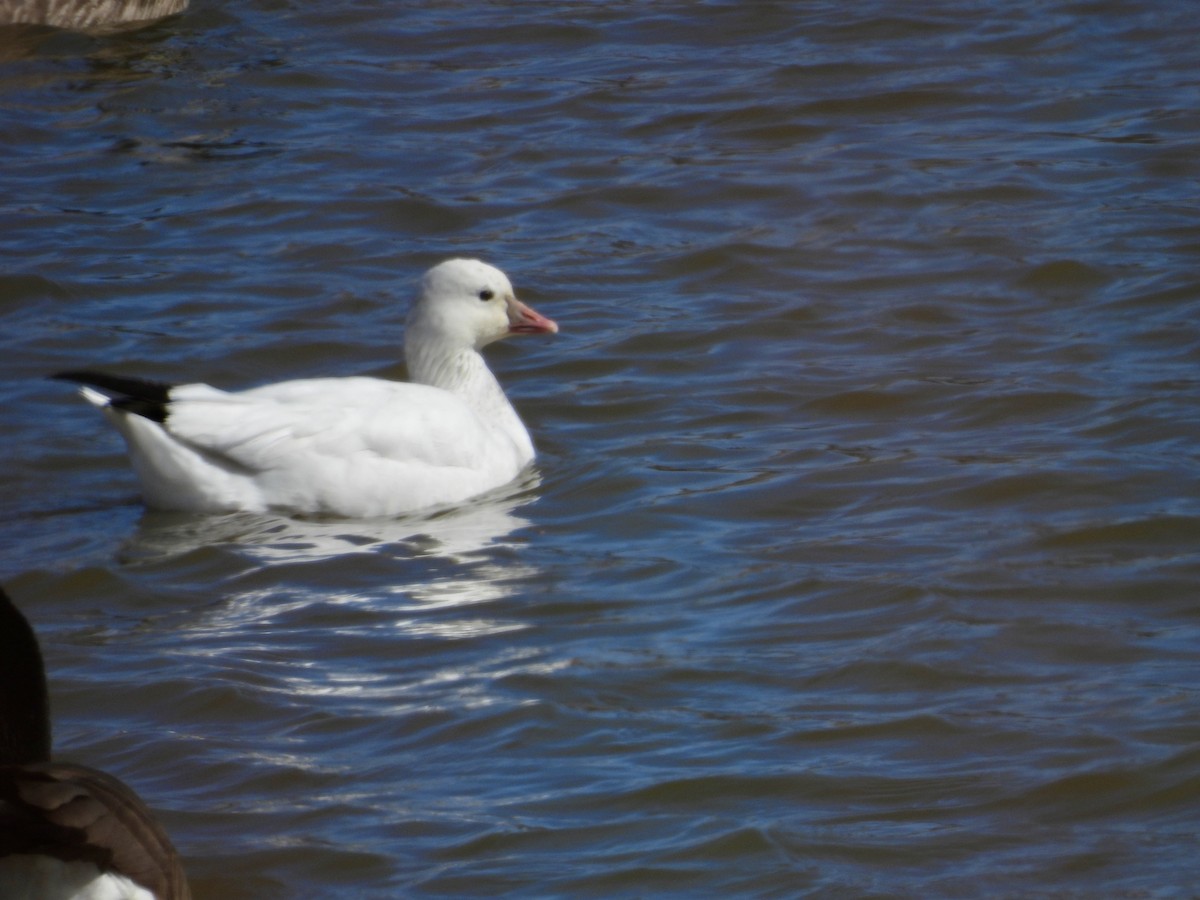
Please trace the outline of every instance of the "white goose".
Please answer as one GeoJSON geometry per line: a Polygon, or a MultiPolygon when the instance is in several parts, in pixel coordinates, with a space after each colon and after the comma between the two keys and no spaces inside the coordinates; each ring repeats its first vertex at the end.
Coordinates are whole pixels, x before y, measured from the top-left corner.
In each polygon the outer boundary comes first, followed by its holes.
{"type": "Polygon", "coordinates": [[[366,377],[303,379],[272,384],[239,392],[227,392],[202,384],[171,385],[86,371],[64,372],[53,377],[82,383],[81,394],[104,412],[124,436],[147,506],[197,512],[268,511],[363,517],[391,516],[437,505],[457,503],[511,481],[535,458],[531,438],[479,351],[487,344],[511,334],[556,333],[559,326],[516,299],[509,280],[500,270],[476,260],[451,259],[426,272],[407,320],[404,347],[411,382],[405,383],[366,377]]]}

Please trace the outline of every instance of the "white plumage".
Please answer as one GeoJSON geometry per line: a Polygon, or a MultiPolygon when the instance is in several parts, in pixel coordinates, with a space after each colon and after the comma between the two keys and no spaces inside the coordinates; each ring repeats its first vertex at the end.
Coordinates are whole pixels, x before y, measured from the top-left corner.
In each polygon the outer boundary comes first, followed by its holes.
{"type": "Polygon", "coordinates": [[[92,863],[80,860],[66,861],[49,856],[15,855],[0,858],[0,896],[7,900],[160,900],[151,892],[125,876],[111,872],[105,872],[92,863]]]}
{"type": "Polygon", "coordinates": [[[507,276],[496,268],[475,260],[453,259],[437,265],[424,275],[406,324],[405,351],[410,383],[363,377],[294,380],[231,393],[202,384],[170,386],[90,372],[69,372],[56,376],[101,388],[81,387],[84,398],[101,408],[124,437],[147,504],[156,508],[202,512],[277,510],[359,517],[390,516],[437,505],[457,503],[511,481],[535,458],[531,438],[479,351],[487,344],[511,334],[557,332],[557,324],[517,300],[507,276]]]}

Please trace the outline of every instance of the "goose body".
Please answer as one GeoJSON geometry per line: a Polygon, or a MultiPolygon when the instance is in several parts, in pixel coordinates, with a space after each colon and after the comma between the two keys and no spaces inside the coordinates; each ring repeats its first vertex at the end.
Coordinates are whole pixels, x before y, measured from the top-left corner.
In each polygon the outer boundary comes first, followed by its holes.
{"type": "Polygon", "coordinates": [[[188,6],[188,0],[0,0],[0,25],[17,24],[36,24],[83,31],[144,24],[181,12],[188,6]]]}
{"type": "Polygon", "coordinates": [[[179,858],[169,838],[140,798],[126,785],[107,773],[71,763],[50,761],[51,742],[48,701],[43,663],[36,637],[24,616],[0,589],[0,896],[6,900],[189,900],[190,893],[179,858]]]}
{"type": "Polygon", "coordinates": [[[405,353],[411,382],[362,377],[299,379],[232,393],[202,384],[168,385],[86,371],[60,373],[57,377],[82,383],[81,394],[104,412],[124,437],[147,505],[158,508],[199,512],[276,511],[356,517],[390,516],[439,505],[457,503],[511,481],[535,458],[530,436],[479,351],[487,344],[511,334],[557,332],[557,325],[517,300],[509,280],[500,270],[476,260],[454,259],[439,264],[425,274],[405,326],[405,353]]]}

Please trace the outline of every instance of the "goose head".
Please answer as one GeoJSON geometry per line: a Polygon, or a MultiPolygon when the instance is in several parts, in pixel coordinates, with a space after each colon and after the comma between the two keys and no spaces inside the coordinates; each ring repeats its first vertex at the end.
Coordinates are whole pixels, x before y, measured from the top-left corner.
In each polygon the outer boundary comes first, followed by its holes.
{"type": "Polygon", "coordinates": [[[431,268],[422,278],[416,299],[410,311],[405,334],[406,349],[412,351],[418,346],[438,345],[447,349],[471,348],[477,350],[499,339],[516,334],[557,333],[557,324],[518,300],[507,276],[497,268],[475,259],[450,259],[431,268]]]}

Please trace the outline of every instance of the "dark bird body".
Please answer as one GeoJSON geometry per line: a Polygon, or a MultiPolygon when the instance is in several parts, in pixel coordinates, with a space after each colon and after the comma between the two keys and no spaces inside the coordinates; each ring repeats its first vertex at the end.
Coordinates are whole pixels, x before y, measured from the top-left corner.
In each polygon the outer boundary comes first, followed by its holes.
{"type": "Polygon", "coordinates": [[[0,589],[0,899],[55,900],[96,896],[96,879],[112,878],[118,886],[105,896],[134,898],[151,896],[157,900],[190,900],[190,893],[176,849],[143,801],[126,785],[109,774],[75,763],[50,761],[51,739],[48,696],[42,657],[32,627],[0,589]]]}

